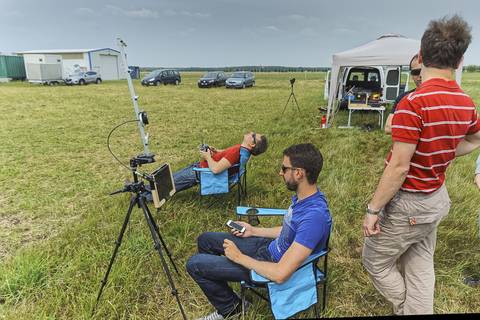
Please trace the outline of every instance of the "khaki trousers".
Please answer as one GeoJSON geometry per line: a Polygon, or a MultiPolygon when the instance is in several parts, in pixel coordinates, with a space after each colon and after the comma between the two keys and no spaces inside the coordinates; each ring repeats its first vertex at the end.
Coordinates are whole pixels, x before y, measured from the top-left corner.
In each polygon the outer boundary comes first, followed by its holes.
{"type": "Polygon", "coordinates": [[[450,209],[450,200],[445,184],[440,189],[430,194],[413,193],[400,191],[396,194],[379,215],[381,232],[378,236],[366,237],[363,249],[363,264],[370,276],[376,289],[389,301],[393,304],[393,312],[398,315],[419,314],[433,314],[433,305],[435,278],[433,257],[435,252],[437,226],[450,209]]]}

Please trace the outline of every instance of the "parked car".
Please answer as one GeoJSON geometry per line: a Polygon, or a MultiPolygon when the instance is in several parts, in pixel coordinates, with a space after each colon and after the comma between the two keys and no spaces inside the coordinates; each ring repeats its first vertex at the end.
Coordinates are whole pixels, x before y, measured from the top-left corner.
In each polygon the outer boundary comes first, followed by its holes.
{"type": "Polygon", "coordinates": [[[181,83],[181,78],[180,74],[177,70],[169,69],[159,69],[151,72],[142,79],[141,84],[145,86],[155,85],[156,86],[163,83],[165,85],[170,84],[168,83],[177,85],[181,83]]]}
{"type": "Polygon", "coordinates": [[[249,71],[238,71],[240,72],[235,72],[225,81],[226,88],[245,88],[249,86],[253,87],[255,84],[255,77],[253,73],[249,71]]]}
{"type": "Polygon", "coordinates": [[[222,71],[216,71],[212,72],[209,72],[203,75],[198,81],[198,86],[199,88],[208,87],[220,86],[224,86],[227,78],[226,74],[222,71]]]}
{"type": "Polygon", "coordinates": [[[76,84],[81,85],[85,85],[89,83],[94,83],[99,84],[102,82],[101,75],[98,73],[94,71],[90,71],[86,72],[78,72],[70,75],[64,80],[67,85],[72,85],[76,84]]]}

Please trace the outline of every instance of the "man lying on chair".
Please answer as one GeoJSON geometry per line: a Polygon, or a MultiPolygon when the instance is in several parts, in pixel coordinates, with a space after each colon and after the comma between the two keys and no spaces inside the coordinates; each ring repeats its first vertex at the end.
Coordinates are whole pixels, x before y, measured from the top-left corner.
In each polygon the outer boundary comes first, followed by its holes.
{"type": "Polygon", "coordinates": [[[322,155],[316,147],[311,144],[298,144],[285,149],[283,153],[283,162],[279,173],[288,189],[296,193],[281,226],[270,228],[264,228],[254,227],[244,222],[236,221],[247,229],[242,233],[235,231],[231,233],[210,232],[204,233],[198,237],[198,254],[193,255],[187,262],[187,271],[198,284],[216,311],[201,319],[210,320],[221,320],[241,312],[241,304],[239,298],[228,285],[229,282],[249,281],[249,270],[253,269],[259,274],[278,283],[285,282],[310,255],[321,251],[325,247],[332,222],[326,200],[323,194],[317,187],[316,182],[322,167],[323,161],[322,155]]]}
{"type": "MultiPolygon", "coordinates": [[[[201,161],[192,164],[174,173],[173,176],[176,192],[178,192],[193,187],[199,183],[196,173],[193,169],[194,167],[209,168],[215,174],[221,173],[236,164],[240,163],[240,148],[242,147],[248,149],[254,156],[259,155],[265,152],[268,146],[266,135],[259,134],[254,132],[250,132],[244,135],[242,143],[220,150],[210,146],[207,151],[200,151],[201,161]]],[[[238,170],[238,168],[233,168],[230,170],[238,170]]],[[[232,175],[234,172],[230,172],[232,175]]]]}

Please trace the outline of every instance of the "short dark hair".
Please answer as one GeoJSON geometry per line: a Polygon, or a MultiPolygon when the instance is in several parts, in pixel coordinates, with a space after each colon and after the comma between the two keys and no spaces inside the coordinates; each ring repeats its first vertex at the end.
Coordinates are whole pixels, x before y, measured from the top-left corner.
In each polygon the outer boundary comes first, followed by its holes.
{"type": "Polygon", "coordinates": [[[283,151],[283,155],[289,158],[292,166],[297,168],[301,168],[305,170],[307,179],[310,184],[315,184],[321,171],[323,164],[323,158],[321,153],[314,145],[310,143],[300,144],[293,145],[287,148],[283,151]]]}
{"type": "Polygon", "coordinates": [[[442,69],[457,68],[472,39],[471,32],[471,28],[464,19],[457,15],[453,15],[449,20],[446,16],[438,20],[431,20],[422,37],[421,42],[421,53],[424,66],[442,69]]]}
{"type": "Polygon", "coordinates": [[[409,64],[409,68],[411,71],[412,67],[412,64],[414,60],[418,59],[418,55],[419,57],[418,53],[414,55],[411,59],[409,64]]]}
{"type": "Polygon", "coordinates": [[[268,141],[266,135],[261,135],[256,141],[256,142],[255,146],[251,149],[251,154],[255,156],[259,155],[263,153],[267,150],[268,146],[268,141]]]}

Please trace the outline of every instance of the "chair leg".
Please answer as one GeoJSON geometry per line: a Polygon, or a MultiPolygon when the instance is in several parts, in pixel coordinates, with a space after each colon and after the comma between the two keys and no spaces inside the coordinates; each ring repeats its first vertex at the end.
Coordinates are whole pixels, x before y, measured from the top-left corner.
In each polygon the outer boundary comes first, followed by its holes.
{"type": "Polygon", "coordinates": [[[242,307],[241,305],[242,309],[242,320],[246,319],[245,318],[245,289],[241,284],[241,299],[242,307]]]}
{"type": "Polygon", "coordinates": [[[237,206],[240,206],[241,204],[241,184],[239,184],[241,183],[237,184],[237,206]]]}
{"type": "Polygon", "coordinates": [[[327,282],[326,279],[323,285],[322,303],[322,313],[325,310],[327,297],[327,282]]]}
{"type": "Polygon", "coordinates": [[[316,319],[320,318],[318,310],[317,303],[315,303],[314,306],[315,317],[316,319]]]}

